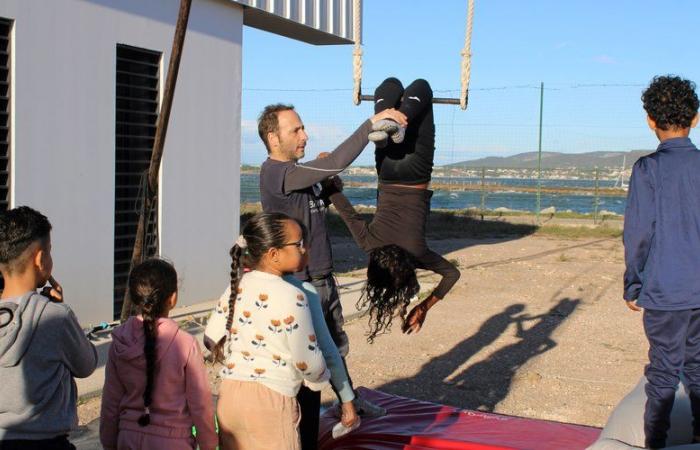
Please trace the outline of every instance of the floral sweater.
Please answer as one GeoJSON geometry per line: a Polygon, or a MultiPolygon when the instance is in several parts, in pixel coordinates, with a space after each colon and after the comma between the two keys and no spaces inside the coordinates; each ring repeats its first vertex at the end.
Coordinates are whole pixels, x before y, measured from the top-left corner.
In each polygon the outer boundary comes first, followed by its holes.
{"type": "MultiPolygon", "coordinates": [[[[320,389],[329,378],[329,373],[316,337],[307,298],[303,292],[277,275],[259,271],[252,271],[242,275],[234,305],[233,321],[225,347],[226,362],[221,372],[222,378],[258,382],[286,396],[295,397],[303,381],[312,388],[320,389]]],[[[229,311],[228,291],[221,298],[207,325],[205,336],[217,343],[226,333],[225,326],[229,311]]]]}

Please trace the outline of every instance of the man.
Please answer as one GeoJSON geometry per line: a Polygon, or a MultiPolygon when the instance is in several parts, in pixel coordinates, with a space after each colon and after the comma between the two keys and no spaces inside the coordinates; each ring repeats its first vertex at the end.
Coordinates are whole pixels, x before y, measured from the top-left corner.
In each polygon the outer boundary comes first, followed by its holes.
{"type": "MultiPolygon", "coordinates": [[[[303,164],[297,162],[304,157],[308,137],[300,117],[291,105],[276,104],[265,107],[258,120],[258,132],[267,149],[269,157],[262,165],[260,175],[261,202],[265,212],[281,212],[301,221],[306,227],[308,234],[305,244],[309,257],[309,263],[297,276],[300,280],[310,281],[318,292],[328,329],[343,358],[347,355],[349,348],[348,338],[344,331],[342,309],[333,274],[332,252],[325,222],[326,208],[321,196],[321,181],[342,171],[355,160],[368,143],[368,136],[374,123],[384,119],[391,119],[403,126],[407,125],[406,116],[394,109],[387,109],[373,116],[363,124],[331,153],[303,164]]],[[[318,429],[318,415],[311,412],[316,404],[320,405],[320,395],[303,388],[298,397],[302,408],[301,432],[303,449],[314,448],[318,429]],[[306,404],[309,409],[310,413],[304,414],[306,404]],[[314,419],[316,424],[305,422],[314,419]]],[[[378,414],[377,407],[357,398],[355,403],[359,413],[378,414]]]]}

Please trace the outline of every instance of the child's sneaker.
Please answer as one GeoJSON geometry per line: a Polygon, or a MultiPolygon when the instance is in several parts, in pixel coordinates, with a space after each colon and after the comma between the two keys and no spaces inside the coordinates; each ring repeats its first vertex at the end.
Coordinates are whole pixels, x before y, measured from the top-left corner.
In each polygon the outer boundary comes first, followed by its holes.
{"type": "Polygon", "coordinates": [[[390,137],[394,143],[399,143],[403,142],[405,135],[405,128],[400,126],[397,122],[389,119],[382,119],[373,124],[372,129],[375,132],[382,131],[386,133],[390,137]]]}
{"type": "Polygon", "coordinates": [[[404,141],[405,135],[405,131],[406,131],[405,127],[403,127],[399,126],[398,130],[394,133],[389,135],[394,143],[398,144],[404,141]]]}
{"type": "Polygon", "coordinates": [[[383,148],[387,146],[388,142],[388,134],[384,131],[373,131],[369,133],[368,138],[370,141],[374,142],[377,148],[383,148]]]}

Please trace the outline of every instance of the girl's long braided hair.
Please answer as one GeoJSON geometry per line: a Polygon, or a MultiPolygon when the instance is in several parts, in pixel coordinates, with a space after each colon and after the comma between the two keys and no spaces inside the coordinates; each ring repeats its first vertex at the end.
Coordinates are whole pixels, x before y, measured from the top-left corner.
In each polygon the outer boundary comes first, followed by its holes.
{"type": "Polygon", "coordinates": [[[150,407],[152,403],[157,359],[156,351],[157,333],[157,319],[165,313],[168,299],[177,291],[177,274],[173,265],[163,259],[149,259],[134,267],[129,276],[128,287],[131,299],[140,312],[143,318],[143,326],[145,338],[144,345],[144,351],[146,362],[146,386],[143,394],[144,408],[144,414],[137,420],[140,426],[147,426],[150,422],[150,407]]]}
{"type": "MultiPolygon", "coordinates": [[[[285,227],[286,222],[293,219],[283,213],[260,213],[249,219],[242,229],[241,234],[245,240],[245,248],[236,243],[230,250],[231,261],[230,284],[230,292],[228,304],[228,314],[226,324],[226,330],[230,330],[233,324],[235,301],[238,295],[238,287],[243,274],[244,267],[253,269],[258,266],[263,256],[272,248],[281,248],[285,243],[286,238],[285,227]]],[[[212,348],[212,354],[215,361],[223,362],[225,358],[224,351],[224,346],[228,337],[228,333],[212,348]]]]}
{"type": "Polygon", "coordinates": [[[357,306],[358,310],[368,307],[370,329],[367,335],[368,342],[372,344],[376,336],[390,331],[392,322],[397,310],[401,319],[405,320],[408,306],[412,298],[418,294],[419,290],[414,259],[407,251],[394,244],[373,249],[370,253],[367,274],[367,281],[357,306]]]}

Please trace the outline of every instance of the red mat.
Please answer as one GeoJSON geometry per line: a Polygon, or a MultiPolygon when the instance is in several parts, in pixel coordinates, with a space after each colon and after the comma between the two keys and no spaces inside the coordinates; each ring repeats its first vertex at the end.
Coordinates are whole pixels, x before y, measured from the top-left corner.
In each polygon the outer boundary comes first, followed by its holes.
{"type": "Polygon", "coordinates": [[[320,437],[320,450],[340,449],[365,450],[454,450],[506,450],[519,449],[556,450],[565,449],[569,450],[584,449],[593,443],[600,433],[600,429],[590,427],[465,410],[396,396],[360,387],[361,396],[388,409],[388,413],[385,417],[363,420],[361,428],[335,441],[331,435],[332,426],[338,421],[329,409],[321,416],[320,437]]]}

